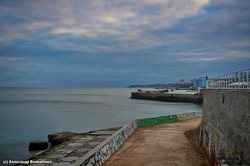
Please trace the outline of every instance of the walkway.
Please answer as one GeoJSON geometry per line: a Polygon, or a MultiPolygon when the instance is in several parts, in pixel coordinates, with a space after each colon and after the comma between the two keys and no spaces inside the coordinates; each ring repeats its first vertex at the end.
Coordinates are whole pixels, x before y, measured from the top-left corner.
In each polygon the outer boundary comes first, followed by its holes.
{"type": "Polygon", "coordinates": [[[192,119],[173,123],[163,124],[159,125],[146,127],[142,128],[138,128],[134,133],[122,146],[104,165],[107,166],[172,166],[209,166],[209,163],[204,153],[199,149],[198,142],[199,125],[202,119],[192,119]]]}

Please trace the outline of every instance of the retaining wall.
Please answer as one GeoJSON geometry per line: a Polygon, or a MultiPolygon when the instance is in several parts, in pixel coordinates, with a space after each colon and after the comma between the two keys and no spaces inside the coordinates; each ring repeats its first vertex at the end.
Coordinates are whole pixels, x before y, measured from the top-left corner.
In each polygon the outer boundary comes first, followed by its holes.
{"type": "Polygon", "coordinates": [[[205,89],[204,92],[203,106],[202,121],[202,125],[200,135],[200,140],[202,147],[206,150],[211,162],[215,165],[223,164],[234,165],[250,165],[250,99],[250,89],[205,89]]]}
{"type": "Polygon", "coordinates": [[[90,166],[103,165],[105,161],[106,161],[110,158],[112,154],[116,152],[121,146],[133,133],[137,127],[142,127],[160,124],[166,123],[177,122],[177,121],[191,119],[196,118],[200,118],[201,116],[201,112],[190,112],[192,113],[188,113],[173,115],[165,116],[142,119],[139,119],[130,123],[130,124],[122,128],[115,133],[99,145],[90,151],[80,160],[73,164],[73,165],[90,166]]]}

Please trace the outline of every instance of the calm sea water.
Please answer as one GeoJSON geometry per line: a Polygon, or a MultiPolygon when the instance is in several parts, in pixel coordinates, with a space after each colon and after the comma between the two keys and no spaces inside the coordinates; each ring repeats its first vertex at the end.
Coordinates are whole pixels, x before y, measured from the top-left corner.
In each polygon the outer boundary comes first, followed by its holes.
{"type": "Polygon", "coordinates": [[[199,105],[187,103],[174,103],[151,101],[129,99],[131,92],[138,89],[126,88],[0,88],[0,153],[1,165],[3,160],[19,160],[31,157],[31,156],[35,154],[28,151],[29,142],[33,140],[47,140],[47,135],[53,133],[65,131],[81,132],[86,132],[90,130],[122,126],[135,119],[180,113],[188,112],[201,111],[201,106],[199,105]]]}

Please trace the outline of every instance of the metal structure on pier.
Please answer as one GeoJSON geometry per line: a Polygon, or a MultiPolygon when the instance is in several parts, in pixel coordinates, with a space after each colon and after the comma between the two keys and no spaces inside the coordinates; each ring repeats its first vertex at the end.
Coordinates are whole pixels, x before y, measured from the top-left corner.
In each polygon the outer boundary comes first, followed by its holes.
{"type": "Polygon", "coordinates": [[[209,78],[206,83],[206,88],[250,88],[250,68],[246,69],[230,73],[219,76],[213,78],[209,78]]]}

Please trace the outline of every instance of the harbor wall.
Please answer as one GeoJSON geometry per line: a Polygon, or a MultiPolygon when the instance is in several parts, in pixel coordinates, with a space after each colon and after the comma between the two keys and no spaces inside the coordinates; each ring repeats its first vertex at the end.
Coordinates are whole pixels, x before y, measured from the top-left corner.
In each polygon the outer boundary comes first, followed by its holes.
{"type": "Polygon", "coordinates": [[[132,92],[131,95],[131,99],[136,99],[153,100],[161,101],[176,102],[188,102],[202,104],[203,98],[203,97],[202,93],[192,94],[167,94],[156,91],[142,91],[138,92],[132,92]]]}
{"type": "Polygon", "coordinates": [[[234,165],[250,165],[250,99],[250,89],[204,89],[202,121],[200,136],[200,141],[201,145],[206,151],[209,157],[211,162],[215,165],[223,164],[234,165]]]}

